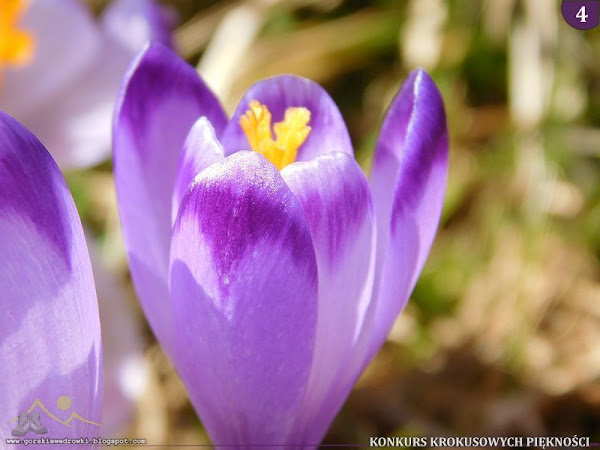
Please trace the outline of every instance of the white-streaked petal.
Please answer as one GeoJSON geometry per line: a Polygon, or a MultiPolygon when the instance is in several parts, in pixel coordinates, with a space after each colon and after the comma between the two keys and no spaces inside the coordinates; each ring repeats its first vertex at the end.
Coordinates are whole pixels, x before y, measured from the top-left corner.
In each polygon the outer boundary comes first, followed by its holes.
{"type": "MultiPolygon", "coordinates": [[[[345,153],[336,152],[321,156],[309,162],[299,162],[286,167],[282,172],[284,179],[301,204],[308,220],[317,259],[319,282],[319,317],[313,362],[308,390],[291,444],[313,444],[320,441],[353,386],[349,385],[337,390],[340,379],[348,375],[348,367],[371,300],[375,257],[375,218],[369,185],[366,176],[352,156],[345,153]]],[[[359,368],[354,368],[353,379],[359,376],[359,368]]]]}
{"type": "Polygon", "coordinates": [[[39,405],[34,408],[42,414],[42,423],[53,437],[97,436],[100,430],[102,395],[102,354],[98,308],[91,266],[80,220],[65,181],[50,155],[33,135],[6,114],[0,113],[0,283],[2,313],[0,317],[0,403],[0,436],[8,438],[15,424],[11,419],[34,405],[37,400],[62,423],[45,414],[39,405]],[[64,423],[75,413],[92,423],[74,419],[68,426],[64,423]],[[59,397],[69,397],[69,408],[62,409],[68,402],[57,403],[59,397]]]}

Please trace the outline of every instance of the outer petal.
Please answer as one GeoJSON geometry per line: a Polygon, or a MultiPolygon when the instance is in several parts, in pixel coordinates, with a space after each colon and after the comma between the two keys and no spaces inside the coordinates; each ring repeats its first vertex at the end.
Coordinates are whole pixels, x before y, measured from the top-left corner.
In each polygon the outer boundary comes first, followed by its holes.
{"type": "Polygon", "coordinates": [[[35,40],[35,51],[33,60],[28,66],[16,68],[8,67],[3,69],[3,78],[0,87],[0,105],[2,109],[9,112],[22,121],[37,108],[48,103],[54,96],[56,92],[61,91],[88,68],[97,56],[101,46],[101,37],[90,14],[78,0],[36,0],[31,2],[21,22],[23,28],[31,33],[35,40]]]}
{"type": "Polygon", "coordinates": [[[303,145],[298,149],[297,161],[307,161],[330,152],[343,152],[353,155],[353,150],[348,132],[344,121],[335,103],[324,89],[316,83],[308,79],[291,75],[282,75],[256,82],[244,95],[221,137],[221,141],[227,155],[242,149],[249,149],[249,143],[239,123],[240,118],[248,109],[251,101],[256,100],[267,106],[272,115],[272,123],[283,121],[285,110],[290,107],[306,107],[311,113],[311,119],[309,123],[311,131],[303,145]]]}
{"type": "Polygon", "coordinates": [[[91,267],[80,221],[68,188],[56,165],[39,141],[12,118],[0,112],[0,245],[0,289],[2,293],[2,314],[0,318],[0,416],[0,434],[3,443],[17,423],[10,420],[39,401],[32,409],[41,414],[41,422],[53,437],[98,436],[100,429],[97,425],[80,421],[78,417],[97,423],[101,420],[102,376],[100,327],[91,267]],[[72,404],[65,410],[58,408],[57,398],[68,395],[72,404]],[[40,405],[44,406],[54,417],[47,415],[40,405]]]}
{"type": "Polygon", "coordinates": [[[171,289],[178,329],[176,365],[194,404],[215,445],[276,445],[284,443],[293,426],[308,380],[313,351],[317,317],[317,268],[309,230],[302,208],[273,166],[258,153],[241,152],[214,164],[200,174],[188,195],[184,198],[174,230],[171,252],[171,289]]]}
{"type": "Polygon", "coordinates": [[[441,213],[446,184],[447,172],[448,144],[446,120],[442,98],[435,84],[422,69],[412,73],[393,102],[384,120],[377,146],[371,180],[377,217],[378,231],[376,276],[377,284],[375,294],[377,302],[373,327],[369,334],[370,345],[369,356],[374,355],[384,341],[397,315],[404,307],[421,271],[433,241],[441,213]]]}
{"type": "MultiPolygon", "coordinates": [[[[309,445],[319,442],[351,389],[351,384],[341,391],[336,388],[343,375],[347,375],[348,367],[355,344],[361,330],[371,297],[373,282],[375,255],[375,220],[369,185],[365,175],[352,156],[344,153],[330,153],[309,162],[291,164],[282,171],[282,176],[301,204],[307,217],[316,253],[319,278],[319,317],[314,357],[309,386],[295,435],[289,443],[309,445]]],[[[355,368],[354,378],[358,376],[359,368],[355,368]]]]}
{"type": "Polygon", "coordinates": [[[194,179],[203,169],[224,158],[223,148],[216,138],[214,130],[210,123],[206,117],[202,117],[195,122],[186,139],[182,152],[173,191],[172,212],[173,223],[175,221],[181,201],[189,189],[190,185],[194,179]]]}
{"type": "Polygon", "coordinates": [[[153,44],[146,48],[137,58],[124,84],[115,113],[113,150],[119,211],[133,279],[144,310],[154,331],[169,352],[172,332],[168,291],[168,266],[171,231],[171,205],[173,188],[182,147],[188,131],[198,117],[207,116],[217,132],[223,128],[226,118],[218,102],[198,77],[194,69],[161,44],[153,44]]]}

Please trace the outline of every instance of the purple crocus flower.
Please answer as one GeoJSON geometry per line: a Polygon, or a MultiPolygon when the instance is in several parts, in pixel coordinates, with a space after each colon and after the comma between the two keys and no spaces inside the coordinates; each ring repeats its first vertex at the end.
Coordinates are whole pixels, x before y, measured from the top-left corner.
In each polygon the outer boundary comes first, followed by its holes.
{"type": "Polygon", "coordinates": [[[250,88],[229,120],[216,99],[191,67],[161,45],[150,45],[137,57],[123,86],[117,106],[114,128],[114,157],[118,202],[133,280],[151,326],[174,363],[213,442],[242,447],[253,443],[304,447],[319,444],[358,377],[384,341],[397,315],[403,308],[423,266],[435,234],[444,197],[447,169],[447,130],[442,98],[432,79],[421,69],[412,73],[389,108],[380,133],[370,182],[354,159],[352,145],[341,114],[328,94],[313,81],[286,74],[261,81],[250,88]]]}
{"type": "Polygon", "coordinates": [[[110,149],[112,115],[119,85],[131,60],[144,46],[149,39],[169,44],[171,39],[169,16],[154,0],[112,0],[97,21],[81,0],[0,0],[0,107],[33,131],[49,150],[62,169],[90,166],[106,159],[110,149]]]}
{"type": "Polygon", "coordinates": [[[42,144],[14,119],[0,111],[0,286],[2,309],[0,320],[0,435],[3,445],[10,436],[40,437],[39,433],[58,438],[100,435],[102,394],[101,338],[97,302],[89,257],[80,220],[68,188],[57,166],[42,144]],[[31,416],[36,426],[29,428],[31,416]]]}

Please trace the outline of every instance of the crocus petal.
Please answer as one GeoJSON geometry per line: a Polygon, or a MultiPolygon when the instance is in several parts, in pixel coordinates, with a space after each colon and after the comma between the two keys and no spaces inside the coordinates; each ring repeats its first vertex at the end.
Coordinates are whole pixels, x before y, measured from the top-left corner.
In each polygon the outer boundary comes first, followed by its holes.
{"type": "Polygon", "coordinates": [[[273,165],[256,152],[239,152],[205,169],[198,177],[182,203],[174,230],[171,251],[171,291],[178,330],[176,365],[193,402],[215,445],[282,444],[291,431],[308,382],[316,330],[317,314],[317,268],[309,228],[302,208],[273,165]]]}
{"type": "Polygon", "coordinates": [[[0,113],[0,260],[0,289],[2,293],[2,314],[0,318],[0,417],[0,437],[9,437],[16,424],[12,419],[39,401],[34,410],[41,414],[41,424],[47,428],[50,436],[60,437],[98,436],[99,426],[78,419],[99,423],[101,419],[102,377],[100,327],[91,266],[80,221],[71,196],[62,175],[46,150],[34,136],[6,114],[0,113]],[[57,405],[57,400],[65,395],[71,399],[68,409],[64,400],[57,405]],[[41,403],[58,421],[44,412],[41,403]]]}
{"type": "Polygon", "coordinates": [[[173,47],[172,34],[174,23],[173,12],[152,0],[115,0],[107,6],[103,13],[101,20],[104,30],[133,54],[138,52],[150,41],[159,42],[168,47],[173,47]]]}
{"type": "MultiPolygon", "coordinates": [[[[319,442],[351,389],[350,384],[343,393],[336,390],[336,398],[331,394],[343,373],[347,375],[347,365],[360,332],[371,297],[374,271],[375,251],[375,222],[370,190],[366,176],[352,156],[344,153],[330,153],[309,162],[294,163],[281,171],[285,181],[301,203],[307,218],[316,253],[319,279],[319,316],[313,364],[306,397],[296,430],[298,434],[289,443],[311,445],[319,442]]],[[[358,367],[353,376],[358,377],[358,367]]]]}
{"type": "Polygon", "coordinates": [[[35,42],[34,59],[25,67],[7,67],[3,69],[0,97],[0,104],[3,110],[8,112],[18,119],[24,121],[30,113],[49,102],[57,91],[61,91],[65,88],[95,60],[101,47],[101,36],[90,14],[81,2],[76,0],[37,0],[31,2],[21,22],[22,28],[32,34],[35,42]],[[55,67],[58,70],[48,70],[55,67]]]}
{"type": "Polygon", "coordinates": [[[187,137],[181,155],[173,192],[172,211],[172,218],[174,223],[182,199],[187,192],[193,180],[203,169],[224,158],[223,148],[216,138],[214,130],[210,123],[206,117],[202,117],[195,122],[187,137]]]}
{"type": "Polygon", "coordinates": [[[385,117],[377,145],[371,179],[377,218],[378,234],[376,271],[376,309],[373,327],[369,332],[370,350],[369,356],[373,355],[383,343],[397,315],[404,307],[421,271],[433,241],[441,213],[447,177],[448,143],[446,120],[442,98],[435,84],[423,70],[417,70],[411,74],[394,100],[385,117]]]}
{"type": "Polygon", "coordinates": [[[168,266],[171,231],[171,206],[174,184],[182,147],[189,130],[198,117],[207,116],[217,133],[223,128],[227,119],[217,100],[199,78],[194,69],[167,48],[159,44],[151,44],[138,56],[126,79],[118,100],[115,114],[113,147],[115,180],[121,221],[133,279],[144,310],[156,335],[169,353],[172,330],[168,291],[168,266]]]}
{"type": "Polygon", "coordinates": [[[315,82],[301,77],[290,75],[281,75],[260,81],[254,84],[244,95],[220,139],[227,155],[240,150],[249,150],[249,144],[246,136],[239,123],[241,117],[249,108],[250,102],[255,100],[267,106],[272,115],[272,124],[283,120],[286,109],[290,107],[305,107],[311,112],[311,118],[309,124],[311,128],[310,134],[298,151],[297,161],[307,161],[330,152],[343,152],[353,155],[353,149],[345,123],[336,105],[327,92],[315,82]]]}

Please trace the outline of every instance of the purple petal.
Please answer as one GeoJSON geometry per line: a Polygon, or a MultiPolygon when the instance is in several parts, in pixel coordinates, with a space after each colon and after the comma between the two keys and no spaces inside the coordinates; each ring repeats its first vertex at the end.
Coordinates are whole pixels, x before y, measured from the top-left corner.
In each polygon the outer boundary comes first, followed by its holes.
{"type": "Polygon", "coordinates": [[[48,104],[74,80],[88,68],[98,56],[102,39],[91,15],[79,0],[37,0],[30,2],[21,22],[22,28],[32,34],[35,42],[35,49],[33,59],[29,64],[23,67],[3,67],[0,103],[2,110],[6,111],[20,120],[26,121],[27,117],[41,107],[48,104]]]}
{"type": "MultiPolygon", "coordinates": [[[[347,375],[347,365],[360,332],[371,297],[373,282],[375,254],[375,220],[369,185],[365,175],[352,156],[344,153],[329,153],[310,162],[295,163],[281,171],[285,181],[301,203],[307,218],[316,253],[319,279],[319,316],[314,359],[307,393],[297,428],[297,433],[290,443],[309,445],[319,442],[351,389],[351,384],[342,392],[337,391],[337,385],[342,375],[347,375]]],[[[358,367],[353,376],[358,377],[358,367]]]]}
{"type": "MultiPolygon", "coordinates": [[[[0,112],[0,241],[0,290],[2,294],[2,313],[0,320],[0,415],[4,418],[0,423],[0,437],[9,437],[17,422],[10,421],[22,411],[27,411],[38,399],[55,417],[64,422],[75,412],[85,419],[97,423],[101,421],[102,383],[101,340],[97,303],[89,257],[80,221],[70,193],[58,168],[41,143],[16,121],[0,112]],[[71,400],[71,406],[65,410],[58,408],[57,399],[67,395],[71,400]]],[[[53,437],[98,436],[99,426],[74,419],[69,425],[53,420],[37,406],[33,409],[41,414],[41,422],[53,437]]]]}
{"type": "Polygon", "coordinates": [[[382,344],[399,312],[403,309],[422,269],[434,238],[440,217],[446,186],[448,151],[448,142],[446,120],[442,98],[435,84],[423,70],[417,70],[411,74],[394,100],[386,115],[377,145],[371,180],[376,210],[378,231],[376,275],[376,308],[374,322],[369,338],[370,356],[374,355],[382,344]]]}
{"type": "Polygon", "coordinates": [[[305,107],[311,112],[311,118],[309,124],[311,131],[303,145],[298,149],[297,161],[307,161],[330,152],[343,152],[353,155],[353,149],[345,123],[336,105],[329,95],[323,88],[313,81],[293,75],[281,75],[257,82],[244,95],[221,137],[221,141],[225,149],[226,156],[240,150],[246,150],[250,149],[248,141],[239,123],[241,117],[249,108],[250,102],[255,100],[267,106],[272,115],[272,124],[283,120],[286,109],[290,107],[305,107]]]}
{"type": "Polygon", "coordinates": [[[133,279],[145,313],[156,335],[169,353],[172,329],[168,289],[168,267],[171,230],[171,205],[175,178],[182,148],[189,129],[200,116],[207,116],[218,133],[226,124],[226,117],[217,100],[199,78],[194,69],[167,48],[159,44],[152,44],[139,55],[125,81],[115,112],[113,151],[119,211],[133,279]]]}
{"type": "Polygon", "coordinates": [[[114,0],[104,11],[101,20],[105,30],[124,47],[134,54],[140,51],[150,41],[158,42],[171,48],[173,47],[172,32],[174,25],[174,19],[172,11],[152,0],[114,0]]]}
{"type": "Polygon", "coordinates": [[[204,169],[183,201],[173,233],[171,252],[171,290],[178,330],[176,365],[193,402],[215,445],[282,444],[291,431],[306,388],[312,359],[317,319],[317,268],[310,233],[302,208],[273,165],[256,152],[240,152],[204,169]]]}
{"type": "Polygon", "coordinates": [[[189,189],[190,185],[194,179],[203,169],[224,158],[223,148],[216,138],[214,130],[206,117],[202,117],[195,122],[186,139],[182,152],[173,192],[172,213],[173,222],[175,221],[179,207],[181,201],[189,189]]]}

